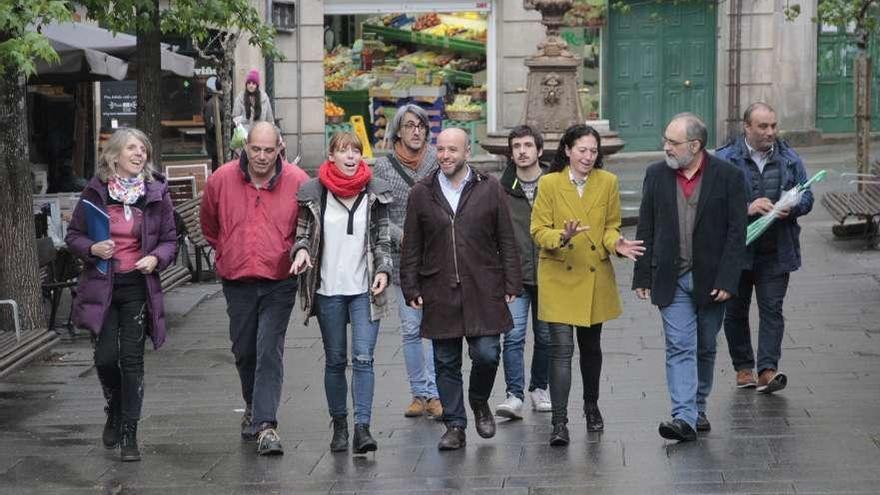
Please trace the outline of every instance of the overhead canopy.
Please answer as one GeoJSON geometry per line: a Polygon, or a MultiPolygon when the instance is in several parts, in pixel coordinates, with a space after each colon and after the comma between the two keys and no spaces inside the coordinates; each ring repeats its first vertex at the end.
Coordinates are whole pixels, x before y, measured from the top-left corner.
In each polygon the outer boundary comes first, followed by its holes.
{"type": "MultiPolygon", "coordinates": [[[[46,24],[41,27],[41,33],[48,39],[59,55],[61,62],[53,64],[40,62],[37,67],[36,82],[50,82],[54,80],[91,80],[124,79],[128,73],[129,63],[136,53],[136,37],[123,33],[117,33],[92,25],[71,22],[46,24]]],[[[192,77],[194,72],[195,59],[171,51],[169,45],[161,44],[161,68],[164,72],[183,77],[192,77]]]]}

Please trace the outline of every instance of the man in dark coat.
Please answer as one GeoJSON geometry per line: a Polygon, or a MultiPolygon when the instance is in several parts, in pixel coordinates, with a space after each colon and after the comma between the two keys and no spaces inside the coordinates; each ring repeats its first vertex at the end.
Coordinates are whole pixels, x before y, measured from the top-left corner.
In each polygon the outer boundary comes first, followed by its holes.
{"type": "Polygon", "coordinates": [[[443,451],[464,447],[467,421],[463,400],[462,374],[462,338],[467,339],[472,362],[468,398],[474,414],[477,432],[482,438],[491,438],[495,433],[493,414],[488,403],[500,358],[500,334],[511,330],[513,323],[507,305],[522,289],[521,268],[516,241],[504,192],[498,181],[471,168],[467,163],[470,151],[468,134],[461,129],[452,128],[442,131],[437,140],[438,171],[415,184],[409,196],[401,257],[400,278],[405,299],[413,308],[423,308],[421,335],[433,341],[437,385],[447,430],[437,446],[443,451]]]}
{"type": "MultiPolygon", "coordinates": [[[[784,389],[787,383],[787,376],[778,370],[784,329],[783,302],[788,287],[790,274],[801,266],[798,217],[810,213],[813,203],[813,193],[807,188],[796,205],[782,210],[771,227],[749,246],[747,264],[741,278],[737,296],[727,302],[724,324],[725,335],[736,375],[736,387],[741,388],[755,388],[762,393],[771,393],[784,389]],[[758,305],[759,315],[759,328],[757,352],[757,363],[750,336],[749,311],[753,290],[758,305]],[[754,373],[757,364],[757,380],[754,373]]],[[[717,156],[737,166],[745,173],[746,181],[749,219],[754,220],[771,211],[784,192],[807,181],[807,173],[800,157],[788,144],[777,137],[777,117],[772,107],[763,102],[754,102],[745,111],[743,124],[744,134],[733,142],[717,150],[717,156]]]]}
{"type": "Polygon", "coordinates": [[[697,431],[707,431],[710,427],[705,413],[706,400],[712,388],[716,340],[724,314],[724,302],[737,293],[741,269],[745,263],[746,195],[743,173],[733,165],[709,155],[705,150],[707,135],[705,124],[696,115],[685,113],[674,116],[662,139],[667,160],[649,165],[644,181],[636,238],[644,241],[646,252],[635,264],[633,287],[640,299],[649,299],[661,310],[665,336],[667,384],[672,404],[672,421],[660,423],[659,432],[662,437],[682,441],[695,440],[697,431]]]}

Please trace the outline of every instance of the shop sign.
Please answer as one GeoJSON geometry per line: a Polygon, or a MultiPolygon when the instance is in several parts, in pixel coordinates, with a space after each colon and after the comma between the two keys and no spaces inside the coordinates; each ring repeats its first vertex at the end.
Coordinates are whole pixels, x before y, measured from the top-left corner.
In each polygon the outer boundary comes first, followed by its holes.
{"type": "Polygon", "coordinates": [[[136,123],[137,99],[137,81],[112,81],[101,83],[101,127],[105,130],[110,130],[122,127],[134,127],[136,123]]]}

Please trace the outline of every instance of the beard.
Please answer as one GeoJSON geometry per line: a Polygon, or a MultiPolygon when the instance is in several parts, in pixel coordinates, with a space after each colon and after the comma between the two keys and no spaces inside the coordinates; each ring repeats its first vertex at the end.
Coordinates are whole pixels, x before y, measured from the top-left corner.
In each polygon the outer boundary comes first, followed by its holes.
{"type": "Polygon", "coordinates": [[[444,170],[442,170],[445,176],[448,177],[453,177],[463,169],[466,163],[466,161],[462,160],[464,161],[457,162],[453,168],[448,172],[444,170]]]}
{"type": "Polygon", "coordinates": [[[666,163],[668,167],[674,170],[678,170],[687,166],[695,157],[695,153],[694,153],[689,150],[679,157],[671,156],[667,154],[665,158],[666,163]]]}

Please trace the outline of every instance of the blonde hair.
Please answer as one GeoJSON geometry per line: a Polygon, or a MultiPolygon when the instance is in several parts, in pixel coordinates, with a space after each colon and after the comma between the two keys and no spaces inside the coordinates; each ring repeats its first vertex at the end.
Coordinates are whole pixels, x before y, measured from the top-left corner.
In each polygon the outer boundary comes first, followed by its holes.
{"type": "Polygon", "coordinates": [[[111,176],[116,173],[116,164],[121,153],[130,138],[135,138],[143,144],[146,150],[146,160],[141,175],[145,181],[152,181],[154,170],[152,159],[152,146],[150,140],[143,132],[135,128],[122,128],[115,131],[104,145],[103,150],[96,168],[96,175],[102,182],[107,182],[111,176]]]}
{"type": "Polygon", "coordinates": [[[356,149],[363,154],[363,146],[359,138],[353,132],[336,132],[332,137],[329,144],[329,152],[332,153],[338,150],[344,150],[350,146],[356,149]]]}

